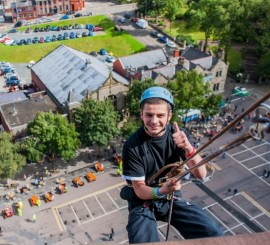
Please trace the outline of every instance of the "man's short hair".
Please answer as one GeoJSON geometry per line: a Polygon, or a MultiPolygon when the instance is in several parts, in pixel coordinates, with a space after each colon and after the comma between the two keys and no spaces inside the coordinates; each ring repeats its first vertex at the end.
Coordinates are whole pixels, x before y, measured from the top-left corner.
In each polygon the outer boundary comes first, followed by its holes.
{"type": "Polygon", "coordinates": [[[144,105],[147,104],[167,104],[168,112],[172,110],[172,108],[171,104],[164,100],[159,98],[151,98],[144,100],[141,104],[141,108],[139,109],[143,110],[144,109],[144,105]]]}

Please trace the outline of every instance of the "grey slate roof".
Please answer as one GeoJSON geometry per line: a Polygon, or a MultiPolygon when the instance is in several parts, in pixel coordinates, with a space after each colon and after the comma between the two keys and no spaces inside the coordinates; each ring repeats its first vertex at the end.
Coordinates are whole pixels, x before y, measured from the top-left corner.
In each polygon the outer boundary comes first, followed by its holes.
{"type": "Polygon", "coordinates": [[[56,98],[62,104],[67,102],[70,91],[72,91],[72,102],[76,99],[78,103],[85,97],[88,91],[91,92],[95,91],[102,86],[109,76],[109,70],[106,64],[91,56],[82,52],[73,49],[64,45],[62,45],[40,60],[36,65],[32,67],[33,72],[37,75],[47,88],[56,98]]]}
{"type": "Polygon", "coordinates": [[[6,93],[0,94],[0,105],[7,104],[15,102],[23,101],[24,100],[28,100],[28,99],[24,92],[20,90],[21,91],[18,91],[10,93],[6,93]]]}
{"type": "Polygon", "coordinates": [[[166,55],[162,49],[155,49],[157,50],[153,50],[136,54],[120,58],[119,58],[123,67],[126,69],[131,68],[142,69],[149,70],[147,69],[152,69],[156,67],[166,63],[167,65],[167,60],[166,55]]]}

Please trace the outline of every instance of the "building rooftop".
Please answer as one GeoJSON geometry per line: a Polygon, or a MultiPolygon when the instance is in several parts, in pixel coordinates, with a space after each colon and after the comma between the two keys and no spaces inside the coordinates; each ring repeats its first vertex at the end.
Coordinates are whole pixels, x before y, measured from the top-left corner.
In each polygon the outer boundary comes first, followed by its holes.
{"type": "Polygon", "coordinates": [[[1,106],[0,109],[1,110],[6,122],[8,125],[10,129],[14,127],[15,127],[27,124],[33,120],[38,112],[50,112],[48,111],[56,112],[57,110],[56,106],[53,102],[49,97],[48,95],[42,95],[40,94],[39,96],[34,98],[17,102],[6,104],[1,106]]]}

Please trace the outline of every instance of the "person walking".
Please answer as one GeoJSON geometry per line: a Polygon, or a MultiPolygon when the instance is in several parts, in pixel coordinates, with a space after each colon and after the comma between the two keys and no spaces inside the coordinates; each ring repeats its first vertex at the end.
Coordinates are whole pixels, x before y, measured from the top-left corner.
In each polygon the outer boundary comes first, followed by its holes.
{"type": "Polygon", "coordinates": [[[223,153],[221,157],[223,159],[225,159],[227,155],[226,151],[224,152],[223,153]]]}
{"type": "MultiPolygon", "coordinates": [[[[127,227],[129,243],[139,243],[160,242],[157,226],[157,221],[167,221],[170,207],[170,202],[167,198],[167,194],[174,193],[175,199],[173,203],[171,219],[171,223],[181,234],[186,239],[191,239],[209,237],[223,236],[223,232],[219,226],[200,208],[183,199],[180,191],[181,187],[180,181],[170,178],[164,182],[162,186],[155,187],[149,186],[149,179],[159,170],[167,164],[177,162],[193,156],[196,152],[196,148],[190,143],[188,131],[183,128],[179,129],[178,125],[175,121],[172,126],[169,122],[172,117],[174,106],[173,98],[171,94],[167,89],[160,87],[151,87],[143,92],[140,102],[140,116],[143,124],[125,143],[123,147],[123,177],[127,182],[128,185],[122,188],[120,194],[121,198],[128,201],[128,205],[129,215],[127,227]]],[[[196,178],[204,179],[207,173],[205,165],[193,170],[192,173],[196,178]]],[[[186,164],[189,168],[200,162],[202,158],[197,154],[186,164]]]]}
{"type": "Polygon", "coordinates": [[[35,212],[32,216],[32,220],[31,218],[32,222],[32,223],[36,223],[36,219],[37,219],[35,212]]]}

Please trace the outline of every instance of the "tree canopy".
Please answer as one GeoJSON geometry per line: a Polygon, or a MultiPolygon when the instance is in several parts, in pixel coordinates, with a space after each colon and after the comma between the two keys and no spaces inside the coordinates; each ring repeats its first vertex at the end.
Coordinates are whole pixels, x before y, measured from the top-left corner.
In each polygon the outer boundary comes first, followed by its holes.
{"type": "Polygon", "coordinates": [[[20,151],[19,146],[16,142],[15,145],[12,141],[12,135],[6,132],[1,132],[0,135],[0,179],[5,179],[14,177],[17,171],[21,170],[22,167],[26,164],[26,160],[24,156],[23,156],[18,152],[20,151]]]}
{"type": "Polygon", "coordinates": [[[79,137],[82,143],[87,146],[91,146],[97,143],[98,147],[108,145],[110,140],[115,136],[119,135],[119,130],[117,127],[119,120],[119,114],[114,108],[110,100],[100,101],[96,101],[92,99],[88,99],[83,101],[81,106],[75,110],[73,114],[72,119],[76,126],[76,129],[79,134],[79,137]]]}
{"type": "Polygon", "coordinates": [[[129,88],[129,90],[127,94],[127,107],[129,108],[130,114],[130,115],[138,117],[139,116],[140,106],[140,99],[143,92],[145,90],[150,87],[155,86],[156,86],[153,80],[151,79],[143,81],[135,80],[134,80],[129,88]]]}
{"type": "Polygon", "coordinates": [[[176,113],[179,113],[179,110],[183,111],[183,115],[190,109],[200,109],[206,116],[213,115],[217,113],[219,109],[219,104],[222,96],[212,94],[211,92],[209,83],[203,81],[203,76],[194,70],[189,72],[182,70],[176,74],[176,78],[172,81],[168,83],[168,87],[171,91],[174,97],[174,101],[176,109],[176,113]]]}
{"type": "Polygon", "coordinates": [[[76,157],[76,150],[80,147],[80,142],[78,138],[78,133],[76,132],[74,124],[68,122],[66,118],[58,114],[54,114],[50,112],[43,112],[37,114],[33,121],[27,126],[28,134],[32,137],[35,142],[35,144],[32,142],[35,146],[37,151],[50,155],[53,159],[56,155],[66,160],[70,160],[76,157]]]}

